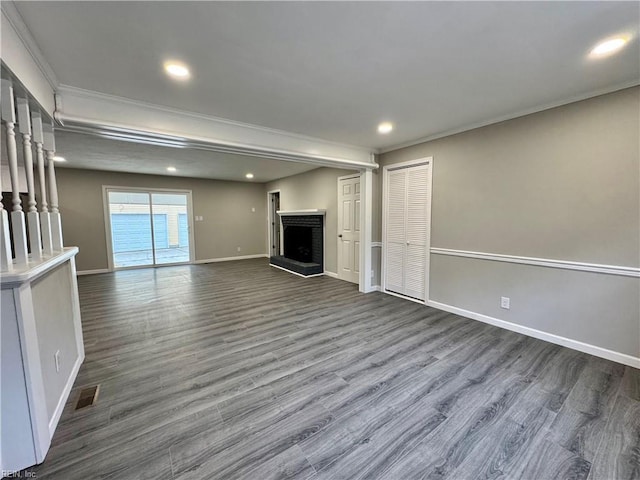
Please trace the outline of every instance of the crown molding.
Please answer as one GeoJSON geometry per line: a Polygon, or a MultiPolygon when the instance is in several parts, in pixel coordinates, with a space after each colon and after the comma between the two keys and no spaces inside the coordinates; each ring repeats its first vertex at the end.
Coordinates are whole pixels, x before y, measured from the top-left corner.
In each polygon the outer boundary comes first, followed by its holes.
{"type": "Polygon", "coordinates": [[[119,140],[139,142],[179,148],[190,148],[254,156],[352,169],[377,168],[374,158],[374,150],[356,146],[342,144],[292,133],[171,108],[64,85],[60,85],[57,93],[55,118],[61,125],[61,129],[81,133],[88,133],[119,140]]]}
{"type": "Polygon", "coordinates": [[[47,61],[34,38],[16,7],[14,1],[10,0],[4,0],[0,3],[0,7],[7,20],[13,28],[18,37],[40,71],[51,87],[55,92],[60,84],[56,75],[52,68],[47,61]]]}
{"type": "Polygon", "coordinates": [[[521,117],[585,100],[640,85],[639,79],[634,80],[606,88],[592,91],[588,93],[577,95],[561,101],[553,102],[514,113],[496,117],[492,119],[476,122],[413,140],[378,149],[378,153],[382,154],[409,147],[476,129],[521,117]]]}

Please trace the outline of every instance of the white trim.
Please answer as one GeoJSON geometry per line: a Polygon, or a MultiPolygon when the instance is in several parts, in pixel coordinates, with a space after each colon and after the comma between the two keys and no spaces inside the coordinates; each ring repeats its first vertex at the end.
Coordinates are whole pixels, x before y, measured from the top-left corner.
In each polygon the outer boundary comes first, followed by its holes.
{"type": "Polygon", "coordinates": [[[49,433],[51,439],[54,434],[73,386],[80,368],[84,360],[84,356],[79,354],[74,365],[60,397],[57,405],[49,422],[49,433]]]}
{"type": "Polygon", "coordinates": [[[627,365],[636,368],[640,368],[640,357],[636,357],[564,337],[499,319],[442,303],[428,300],[426,304],[431,307],[439,309],[498,327],[569,348],[603,358],[627,365]]]}
{"type": "Polygon", "coordinates": [[[237,256],[229,257],[225,257],[205,259],[197,260],[192,263],[196,264],[202,264],[222,262],[231,261],[252,259],[261,258],[268,258],[268,254],[254,254],[252,255],[237,256]]]}
{"type": "Polygon", "coordinates": [[[430,246],[431,238],[432,216],[433,178],[434,160],[432,156],[397,163],[383,167],[382,209],[382,242],[379,242],[381,246],[381,268],[380,287],[382,292],[389,293],[396,296],[420,303],[424,302],[410,297],[406,297],[386,290],[386,250],[384,242],[386,238],[387,230],[386,219],[388,211],[387,201],[388,199],[388,176],[390,171],[421,165],[425,164],[429,166],[427,183],[428,195],[427,216],[429,224],[427,235],[425,248],[427,253],[426,257],[425,274],[425,299],[429,299],[430,269],[430,254],[431,250],[430,246]]]}
{"type": "Polygon", "coordinates": [[[3,288],[10,288],[28,281],[32,281],[57,266],[65,262],[70,258],[74,257],[79,252],[78,247],[65,247],[62,253],[58,253],[54,256],[46,258],[38,264],[31,263],[24,265],[14,265],[12,271],[2,272],[0,279],[3,288]]]}
{"type": "Polygon", "coordinates": [[[574,96],[564,100],[550,103],[540,106],[518,111],[518,112],[495,117],[493,119],[476,122],[423,137],[379,149],[378,153],[382,154],[408,147],[417,145],[461,133],[533,114],[596,97],[640,85],[637,79],[611,87],[597,90],[584,94],[574,96]]]}
{"type": "Polygon", "coordinates": [[[391,171],[406,168],[423,164],[433,164],[433,156],[428,157],[423,157],[418,159],[410,160],[402,162],[394,163],[383,167],[383,173],[384,170],[391,171]]]}
{"type": "Polygon", "coordinates": [[[374,158],[375,149],[337,143],[268,128],[161,106],[60,84],[57,98],[62,98],[54,116],[63,126],[64,130],[74,131],[167,146],[196,148],[213,151],[243,154],[289,161],[311,163],[319,165],[352,168],[377,168],[374,158]]]}
{"type": "Polygon", "coordinates": [[[339,278],[337,273],[325,270],[324,273],[324,275],[329,276],[329,277],[339,279],[339,278]]]}
{"type": "Polygon", "coordinates": [[[91,270],[77,271],[77,276],[91,275],[96,274],[110,273],[112,271],[108,269],[95,269],[91,270]]]}
{"type": "Polygon", "coordinates": [[[31,283],[25,283],[13,289],[14,302],[16,307],[17,320],[25,379],[29,411],[31,420],[31,428],[34,445],[36,462],[41,463],[44,459],[51,443],[48,427],[48,417],[45,399],[43,374],[39,348],[39,343],[32,297],[31,283]]]}
{"type": "Polygon", "coordinates": [[[380,291],[386,294],[405,300],[420,304],[421,305],[427,305],[425,301],[415,298],[411,297],[391,291],[384,289],[384,287],[380,286],[380,291]]]}
{"type": "Polygon", "coordinates": [[[326,215],[326,209],[301,209],[299,210],[278,210],[277,213],[281,216],[295,216],[316,215],[326,215]]]}
{"type": "Polygon", "coordinates": [[[337,177],[337,181],[349,179],[354,178],[361,178],[361,174],[358,172],[356,172],[354,173],[342,176],[337,177]]]}
{"type": "MultiPolygon", "coordinates": [[[[280,204],[282,204],[282,193],[280,189],[273,190],[267,191],[267,249],[268,255],[270,258],[273,243],[272,242],[272,231],[271,224],[273,221],[272,216],[271,199],[271,195],[277,193],[279,194],[280,204]]],[[[280,230],[280,244],[282,243],[282,226],[281,221],[279,226],[280,230]]],[[[283,248],[279,245],[278,251],[281,252],[283,248]]]]}
{"type": "Polygon", "coordinates": [[[372,235],[373,213],[373,174],[372,170],[362,170],[360,173],[360,185],[361,193],[360,198],[361,202],[360,207],[361,224],[360,237],[360,269],[359,288],[361,293],[368,293],[372,291],[371,285],[372,275],[372,255],[371,251],[372,235]]]}
{"type": "Polygon", "coordinates": [[[383,245],[382,242],[372,242],[371,245],[372,248],[382,248],[383,245]]]}
{"type": "Polygon", "coordinates": [[[371,288],[372,293],[373,291],[382,292],[382,289],[380,285],[372,285],[371,288]]]}
{"type": "Polygon", "coordinates": [[[640,268],[579,262],[531,257],[508,255],[480,252],[438,248],[430,248],[431,254],[470,258],[494,261],[563,269],[614,275],[634,277],[640,278],[640,268]]]}
{"type": "Polygon", "coordinates": [[[271,264],[270,265],[270,266],[278,269],[291,274],[304,278],[308,278],[324,276],[327,273],[325,272],[317,274],[305,275],[293,271],[277,265],[271,264]]]}

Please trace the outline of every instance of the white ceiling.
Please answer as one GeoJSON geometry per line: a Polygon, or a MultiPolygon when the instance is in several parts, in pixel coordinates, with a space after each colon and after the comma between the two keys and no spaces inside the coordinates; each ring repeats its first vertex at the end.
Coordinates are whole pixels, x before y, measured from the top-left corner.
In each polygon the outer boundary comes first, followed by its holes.
{"type": "Polygon", "coordinates": [[[67,162],[55,164],[60,168],[74,168],[151,174],[239,181],[266,182],[317,168],[317,165],[306,164],[266,159],[257,157],[220,153],[187,148],[177,148],[128,142],[104,138],[97,136],[56,130],[56,146],[57,154],[65,158],[67,162]],[[176,173],[168,173],[166,169],[169,165],[177,168],[176,173]],[[245,178],[245,173],[253,173],[254,177],[251,181],[245,178]]]}
{"type": "Polygon", "coordinates": [[[18,2],[16,6],[62,84],[355,145],[382,148],[534,110],[640,82],[639,2],[211,2],[18,2]],[[622,53],[596,61],[587,59],[587,53],[599,40],[620,32],[636,35],[622,53]],[[170,80],[161,72],[164,59],[181,59],[191,66],[193,78],[184,84],[170,80]],[[388,136],[377,135],[375,128],[382,119],[396,123],[396,130],[388,136]]]}

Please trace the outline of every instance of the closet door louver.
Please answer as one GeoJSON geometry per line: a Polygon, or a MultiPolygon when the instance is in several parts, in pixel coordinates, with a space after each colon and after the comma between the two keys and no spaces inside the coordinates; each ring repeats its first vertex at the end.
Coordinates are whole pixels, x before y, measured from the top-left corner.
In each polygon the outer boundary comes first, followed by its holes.
{"type": "Polygon", "coordinates": [[[404,276],[405,264],[404,266],[406,235],[406,170],[389,171],[388,179],[387,214],[387,223],[385,244],[386,248],[386,266],[385,270],[386,284],[386,290],[401,294],[404,294],[404,276]]]}
{"type": "Polygon", "coordinates": [[[428,165],[422,165],[406,169],[406,193],[406,241],[404,277],[404,294],[425,301],[426,261],[426,251],[428,228],[427,208],[428,194],[427,190],[428,180],[428,165]]]}
{"type": "Polygon", "coordinates": [[[426,300],[426,284],[430,223],[428,204],[430,196],[429,188],[429,164],[423,164],[388,171],[386,198],[387,198],[385,247],[386,251],[385,272],[385,290],[421,300],[426,300]]]}

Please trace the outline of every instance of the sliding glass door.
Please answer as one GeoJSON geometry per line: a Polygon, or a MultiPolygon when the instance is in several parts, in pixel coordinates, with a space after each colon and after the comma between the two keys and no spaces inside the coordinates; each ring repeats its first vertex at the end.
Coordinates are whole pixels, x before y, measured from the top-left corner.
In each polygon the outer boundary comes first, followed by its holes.
{"type": "Polygon", "coordinates": [[[192,260],[192,242],[190,232],[190,192],[134,190],[112,188],[106,188],[105,199],[107,204],[111,262],[112,268],[119,268],[187,263],[192,260]]]}

